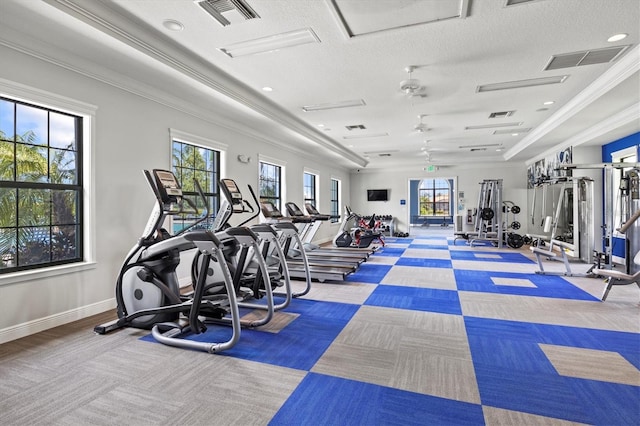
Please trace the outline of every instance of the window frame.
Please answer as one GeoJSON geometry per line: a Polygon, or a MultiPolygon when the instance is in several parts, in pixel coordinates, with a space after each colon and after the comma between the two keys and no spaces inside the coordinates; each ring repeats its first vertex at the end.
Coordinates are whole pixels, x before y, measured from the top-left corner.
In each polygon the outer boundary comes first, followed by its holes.
{"type": "Polygon", "coordinates": [[[305,170],[303,173],[303,196],[304,204],[309,203],[313,204],[317,209],[318,205],[318,174],[305,170]],[[306,182],[309,178],[310,182],[306,182]],[[308,195],[312,195],[309,198],[308,195]]]}
{"type": "Polygon", "coordinates": [[[285,163],[283,163],[265,156],[260,155],[258,163],[258,197],[260,202],[267,201],[272,201],[278,210],[282,212],[282,208],[286,202],[284,181],[285,182],[285,163]],[[263,178],[262,169],[263,165],[274,167],[278,175],[276,180],[278,189],[277,196],[266,196],[262,194],[262,186],[263,178]]]}
{"type": "Polygon", "coordinates": [[[79,117],[83,123],[78,140],[82,140],[77,149],[81,152],[81,156],[76,158],[78,174],[77,180],[83,184],[78,188],[82,195],[81,201],[77,206],[77,217],[76,221],[80,227],[81,240],[77,244],[82,246],[82,255],[73,261],[61,263],[48,263],[35,265],[31,268],[15,270],[0,274],[0,286],[22,282],[43,279],[55,276],[92,269],[96,267],[95,255],[96,251],[96,229],[95,184],[95,162],[93,144],[95,137],[95,122],[97,106],[0,78],[0,96],[9,100],[31,105],[64,114],[79,117]]]}
{"type": "MultiPolygon", "coordinates": [[[[83,240],[82,213],[83,197],[82,151],[82,117],[32,103],[16,100],[12,98],[0,96],[0,101],[12,104],[12,136],[1,139],[2,143],[13,144],[12,175],[10,180],[0,180],[0,189],[15,190],[15,221],[13,226],[3,227],[7,230],[13,230],[16,239],[13,243],[16,247],[14,255],[10,259],[13,265],[0,269],[0,274],[4,274],[80,262],[84,259],[83,252],[83,240]],[[19,176],[22,163],[18,159],[20,151],[36,149],[37,154],[46,162],[46,176],[44,182],[41,178],[31,179],[23,179],[19,176]],[[50,182],[53,169],[52,157],[57,152],[70,152],[75,154],[73,158],[74,170],[73,182],[61,183],[50,182]],[[45,128],[45,140],[26,140],[18,134],[19,120],[27,111],[43,113],[44,120],[37,122],[45,128]],[[57,147],[52,140],[54,115],[73,119],[74,144],[75,149],[57,147]],[[20,206],[22,198],[21,193],[40,193],[44,198],[45,209],[38,218],[37,223],[24,224],[20,206]],[[54,223],[54,195],[58,191],[71,191],[74,195],[73,222],[61,223],[54,223]],[[27,264],[21,263],[20,236],[22,232],[36,233],[42,239],[39,243],[32,239],[26,239],[25,243],[35,243],[44,248],[45,253],[40,253],[39,258],[48,257],[47,262],[39,259],[27,264]],[[75,228],[73,234],[73,256],[61,259],[55,259],[56,244],[54,242],[55,228],[75,228]]],[[[26,132],[36,136],[34,129],[30,129],[26,132]]],[[[38,123],[32,124],[37,127],[38,123]]]]}
{"type": "Polygon", "coordinates": [[[341,180],[336,178],[332,177],[330,187],[330,213],[331,217],[330,219],[330,223],[339,223],[341,219],[340,207],[341,191],[341,180]]]}
{"type": "Polygon", "coordinates": [[[452,216],[451,207],[451,200],[452,190],[450,182],[446,179],[438,178],[429,178],[427,179],[422,179],[418,187],[418,211],[420,217],[447,217],[452,216]],[[446,201],[437,201],[438,197],[442,194],[443,191],[446,191],[446,201]],[[443,213],[438,214],[438,208],[443,206],[447,206],[443,213]],[[426,201],[422,201],[425,197],[423,193],[427,193],[430,198],[426,201]],[[446,184],[446,187],[442,186],[437,186],[437,182],[442,182],[446,184]],[[432,185],[428,187],[423,187],[428,181],[432,185]],[[426,214],[429,210],[430,207],[432,214],[426,214]],[[423,209],[426,204],[428,206],[423,209]]]}

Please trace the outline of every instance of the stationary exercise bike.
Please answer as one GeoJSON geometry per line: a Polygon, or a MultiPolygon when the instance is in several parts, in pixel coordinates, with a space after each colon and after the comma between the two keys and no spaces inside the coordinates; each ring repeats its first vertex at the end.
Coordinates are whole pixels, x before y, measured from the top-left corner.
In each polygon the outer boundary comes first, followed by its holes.
{"type": "Polygon", "coordinates": [[[364,228],[361,224],[363,218],[350,210],[349,206],[345,206],[347,215],[343,221],[339,231],[334,240],[334,245],[338,247],[343,247],[366,248],[370,246],[372,242],[377,241],[384,247],[385,244],[383,234],[375,229],[376,219],[374,214],[364,228]]]}

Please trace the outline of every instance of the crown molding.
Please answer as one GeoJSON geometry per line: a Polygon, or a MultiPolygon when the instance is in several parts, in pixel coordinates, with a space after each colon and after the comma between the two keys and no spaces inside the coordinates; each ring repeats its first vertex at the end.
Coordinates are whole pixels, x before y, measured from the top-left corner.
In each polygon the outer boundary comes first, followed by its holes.
{"type": "Polygon", "coordinates": [[[590,105],[602,96],[608,92],[640,70],[640,44],[632,49],[605,72],[576,96],[560,108],[548,119],[537,127],[517,144],[505,153],[504,158],[508,160],[539,140],[546,135],[590,105]]]}
{"type": "Polygon", "coordinates": [[[144,24],[116,9],[117,5],[109,5],[105,2],[79,2],[75,0],[42,0],[46,3],[74,17],[145,55],[212,89],[230,99],[243,105],[340,157],[360,167],[365,167],[368,161],[291,114],[275,103],[203,59],[189,53],[172,41],[155,36],[144,24]]]}
{"type": "Polygon", "coordinates": [[[526,161],[527,166],[533,164],[540,159],[545,158],[558,152],[568,147],[574,147],[582,145],[592,140],[630,123],[640,120],[640,102],[635,104],[604,120],[575,135],[561,143],[547,150],[543,153],[531,159],[526,161]]]}

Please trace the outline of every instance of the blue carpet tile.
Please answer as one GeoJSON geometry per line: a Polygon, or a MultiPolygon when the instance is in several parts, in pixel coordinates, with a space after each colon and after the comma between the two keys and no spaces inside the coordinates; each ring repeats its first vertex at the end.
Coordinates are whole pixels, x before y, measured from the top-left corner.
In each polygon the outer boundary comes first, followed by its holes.
{"type": "Polygon", "coordinates": [[[485,262],[498,262],[521,263],[535,263],[534,261],[519,253],[499,252],[456,250],[450,250],[451,260],[469,260],[485,262]],[[498,258],[487,258],[486,255],[499,256],[498,258]]]}
{"type": "Polygon", "coordinates": [[[392,265],[387,265],[375,264],[364,262],[356,272],[351,274],[346,277],[345,281],[351,282],[374,283],[378,283],[382,280],[392,267],[392,265]]]}
{"type": "Polygon", "coordinates": [[[440,245],[432,244],[434,245],[428,244],[411,244],[410,243],[409,248],[416,249],[420,249],[441,250],[448,250],[448,246],[446,245],[440,245]]]}
{"type": "MultiPolygon", "coordinates": [[[[358,309],[358,305],[294,299],[286,310],[287,313],[296,313],[300,315],[278,333],[274,333],[252,329],[242,329],[240,341],[236,346],[218,355],[228,356],[308,371],[316,362],[346,325],[358,309]]],[[[230,333],[230,327],[219,325],[208,325],[207,332],[196,335],[189,335],[185,337],[190,340],[206,342],[216,342],[228,340],[230,333]]],[[[156,342],[151,335],[147,335],[141,340],[156,342]]]]}
{"type": "Polygon", "coordinates": [[[403,254],[405,250],[404,248],[399,248],[385,247],[377,250],[373,256],[388,256],[399,257],[403,254]]]}
{"type": "Polygon", "coordinates": [[[385,243],[390,243],[407,244],[411,243],[413,240],[413,238],[408,238],[390,237],[385,237],[385,243]]]}
{"type": "Polygon", "coordinates": [[[637,334],[580,328],[469,317],[464,318],[482,404],[496,407],[591,424],[624,425],[637,423],[640,418],[640,387],[560,376],[539,347],[541,343],[561,346],[598,349],[618,352],[637,367],[640,360],[640,341],[637,334]]]}
{"type": "Polygon", "coordinates": [[[567,281],[562,276],[534,274],[509,273],[505,272],[465,270],[456,269],[454,273],[458,290],[465,291],[481,292],[546,297],[580,300],[588,300],[597,301],[600,300],[567,281]],[[493,282],[491,278],[502,278],[525,279],[533,283],[537,287],[522,287],[507,285],[498,285],[493,282]]]}
{"type": "Polygon", "coordinates": [[[433,312],[462,315],[462,312],[457,291],[424,288],[378,285],[364,304],[368,305],[412,310],[433,312]]]}
{"type": "Polygon", "coordinates": [[[481,406],[474,404],[430,396],[324,375],[309,373],[273,418],[269,425],[407,425],[480,425],[485,423],[481,406]]]}
{"type": "Polygon", "coordinates": [[[421,267],[442,268],[446,268],[451,269],[452,265],[450,260],[446,259],[440,259],[418,258],[412,258],[402,257],[396,261],[395,266],[408,266],[421,267]]]}

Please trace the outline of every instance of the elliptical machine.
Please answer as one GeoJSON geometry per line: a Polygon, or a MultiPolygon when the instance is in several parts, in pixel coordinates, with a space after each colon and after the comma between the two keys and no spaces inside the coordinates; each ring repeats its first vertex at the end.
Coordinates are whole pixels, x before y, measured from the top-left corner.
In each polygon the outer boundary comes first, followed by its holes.
{"type": "MultiPolygon", "coordinates": [[[[96,326],[93,330],[100,335],[125,327],[152,329],[153,338],[164,344],[214,353],[234,347],[240,336],[240,317],[231,274],[225,256],[225,249],[221,242],[211,231],[192,229],[207,218],[207,212],[199,219],[173,236],[162,226],[167,217],[180,214],[197,214],[198,209],[192,201],[183,197],[181,188],[174,174],[169,171],[156,169],[151,172],[145,170],[144,174],[156,198],[156,203],[141,237],[127,255],[118,275],[116,283],[117,320],[96,326]],[[181,253],[195,248],[201,255],[201,270],[211,271],[210,266],[215,266],[216,285],[225,290],[213,296],[207,296],[207,274],[201,274],[194,283],[194,292],[186,295],[181,294],[176,272],[181,253]],[[200,316],[219,319],[226,318],[232,325],[232,336],[225,342],[217,343],[188,341],[180,338],[182,334],[189,331],[196,334],[204,332],[206,328],[200,316]]],[[[195,182],[203,205],[207,205],[205,197],[199,185],[195,182]]]]}

